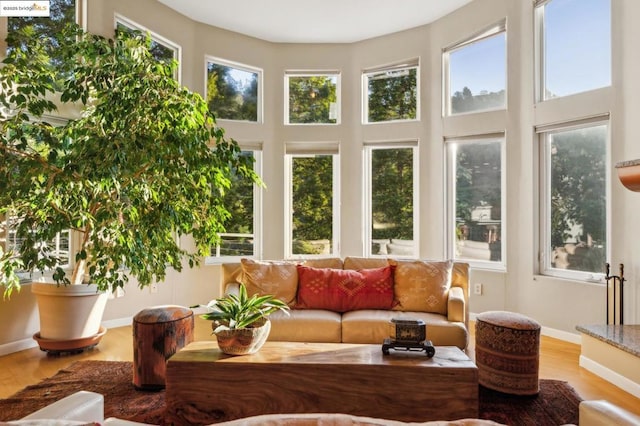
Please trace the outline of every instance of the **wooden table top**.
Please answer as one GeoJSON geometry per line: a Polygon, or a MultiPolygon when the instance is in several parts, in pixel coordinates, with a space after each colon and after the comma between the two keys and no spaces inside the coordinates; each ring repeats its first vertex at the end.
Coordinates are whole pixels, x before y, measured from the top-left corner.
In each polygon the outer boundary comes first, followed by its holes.
{"type": "Polygon", "coordinates": [[[437,346],[434,358],[427,358],[424,352],[391,350],[390,355],[383,355],[381,345],[359,344],[328,343],[272,342],[267,342],[256,354],[239,356],[230,356],[221,352],[214,341],[196,341],[185,347],[169,359],[169,363],[178,362],[199,362],[269,364],[311,364],[322,365],[339,364],[343,365],[402,366],[410,366],[428,368],[467,368],[476,369],[475,364],[465,353],[455,346],[437,346]]]}

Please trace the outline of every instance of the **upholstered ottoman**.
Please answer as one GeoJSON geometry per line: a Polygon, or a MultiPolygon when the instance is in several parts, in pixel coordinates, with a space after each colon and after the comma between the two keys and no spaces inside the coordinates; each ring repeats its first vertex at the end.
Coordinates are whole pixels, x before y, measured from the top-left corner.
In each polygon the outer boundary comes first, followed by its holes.
{"type": "Polygon", "coordinates": [[[133,320],[133,340],[134,346],[133,369],[133,385],[139,389],[161,389],[165,387],[166,361],[180,349],[193,341],[194,320],[193,311],[185,307],[170,305],[164,305],[145,309],[136,314],[133,320]]]}
{"type": "Polygon", "coordinates": [[[487,311],[476,316],[475,346],[476,362],[479,375],[479,383],[488,388],[505,393],[519,395],[536,395],[539,391],[538,371],[539,367],[539,355],[540,325],[534,320],[523,315],[515,313],[502,311],[487,311]]]}

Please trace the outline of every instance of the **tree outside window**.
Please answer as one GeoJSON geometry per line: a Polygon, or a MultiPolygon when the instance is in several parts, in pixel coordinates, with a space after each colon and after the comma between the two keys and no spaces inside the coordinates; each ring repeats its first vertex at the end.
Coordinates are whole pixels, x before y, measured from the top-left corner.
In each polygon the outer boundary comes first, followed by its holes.
{"type": "Polygon", "coordinates": [[[366,122],[370,123],[400,120],[414,120],[417,116],[417,66],[399,69],[376,71],[366,74],[367,106],[367,113],[366,122]]]}
{"type": "Polygon", "coordinates": [[[414,147],[399,147],[397,148],[371,148],[370,153],[370,171],[371,187],[370,191],[371,215],[371,234],[370,249],[372,254],[389,255],[403,255],[410,256],[416,254],[414,239],[414,147]]]}
{"type": "Polygon", "coordinates": [[[501,140],[480,140],[475,141],[455,142],[448,142],[449,153],[453,156],[455,183],[453,196],[455,200],[455,258],[474,261],[485,261],[502,262],[502,181],[501,140]]]}
{"type": "Polygon", "coordinates": [[[562,269],[600,274],[606,261],[607,243],[607,200],[606,196],[607,174],[607,124],[584,128],[552,132],[545,135],[546,149],[546,157],[549,164],[548,191],[549,215],[548,244],[547,248],[551,254],[548,266],[554,269],[562,269]]]}
{"type": "Polygon", "coordinates": [[[334,155],[295,155],[291,157],[292,191],[292,246],[291,251],[293,255],[328,255],[334,252],[333,242],[334,212],[334,155]]]}
{"type": "Polygon", "coordinates": [[[222,119],[255,122],[259,122],[259,71],[246,69],[217,61],[207,61],[207,76],[206,97],[209,107],[214,113],[218,119],[222,119]]]}
{"type": "MultiPolygon", "coordinates": [[[[254,184],[243,178],[233,170],[231,180],[232,180],[230,188],[226,191],[223,197],[223,204],[230,213],[230,217],[225,223],[225,232],[220,234],[221,239],[220,244],[216,247],[212,248],[211,256],[217,257],[224,256],[256,256],[256,240],[254,228],[255,204],[255,200],[254,193],[256,189],[254,184]]],[[[243,151],[241,155],[255,158],[255,153],[252,151],[243,151]]]]}
{"type": "MultiPolygon", "coordinates": [[[[51,49],[57,48],[58,44],[56,37],[68,23],[76,23],[76,0],[51,0],[49,5],[50,17],[11,17],[7,18],[7,26],[8,34],[14,33],[18,30],[31,25],[41,33],[49,34],[51,38],[51,49]]],[[[8,50],[18,47],[20,44],[18,40],[16,44],[9,43],[7,47],[8,50]]]]}
{"type": "MultiPolygon", "coordinates": [[[[177,49],[167,45],[158,40],[154,34],[150,33],[150,46],[149,50],[154,58],[160,62],[168,63],[173,60],[178,60],[177,49]]],[[[143,37],[147,37],[147,32],[137,28],[133,25],[118,21],[116,25],[116,30],[125,32],[134,35],[139,35],[143,37]]]]}
{"type": "Polygon", "coordinates": [[[339,76],[336,74],[329,74],[325,75],[287,75],[287,124],[337,124],[339,119],[338,80],[339,76]]]}

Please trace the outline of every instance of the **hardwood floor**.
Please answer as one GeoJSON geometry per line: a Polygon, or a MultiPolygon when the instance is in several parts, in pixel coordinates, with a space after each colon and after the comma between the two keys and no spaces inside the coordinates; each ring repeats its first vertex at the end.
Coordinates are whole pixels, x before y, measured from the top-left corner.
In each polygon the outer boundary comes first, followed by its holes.
{"type": "MultiPolygon", "coordinates": [[[[92,359],[101,360],[133,360],[132,330],[129,326],[110,329],[98,346],[81,354],[62,356],[50,356],[36,348],[26,350],[0,357],[0,398],[6,398],[24,387],[38,382],[45,378],[53,375],[59,370],[76,361],[92,359]]],[[[564,380],[570,383],[584,399],[605,399],[630,411],[640,415],[640,400],[577,365],[581,348],[577,345],[543,336],[541,342],[540,378],[564,380]]],[[[212,339],[211,335],[210,322],[196,318],[195,340],[212,339]]],[[[472,339],[468,353],[473,359],[473,331],[472,339]]],[[[474,331],[474,324],[470,328],[474,331]]]]}

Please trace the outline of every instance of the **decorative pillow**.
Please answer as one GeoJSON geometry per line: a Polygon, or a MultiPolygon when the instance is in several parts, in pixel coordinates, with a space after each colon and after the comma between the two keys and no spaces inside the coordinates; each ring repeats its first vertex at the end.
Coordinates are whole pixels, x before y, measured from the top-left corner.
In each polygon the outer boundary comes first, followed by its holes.
{"type": "Polygon", "coordinates": [[[242,272],[239,279],[240,282],[245,284],[249,295],[257,294],[262,295],[267,294],[272,295],[291,306],[295,304],[298,280],[298,275],[295,263],[280,261],[257,261],[245,258],[241,259],[242,272]]]}
{"type": "Polygon", "coordinates": [[[306,309],[324,309],[339,312],[366,309],[392,309],[394,297],[393,286],[393,266],[358,271],[324,268],[314,268],[298,265],[299,284],[298,289],[298,303],[295,308],[306,309]]]}
{"type": "Polygon", "coordinates": [[[394,278],[395,284],[395,298],[398,303],[394,306],[394,310],[436,313],[446,315],[448,292],[451,286],[452,266],[454,262],[448,261],[439,262],[427,261],[397,261],[394,278]]]}

